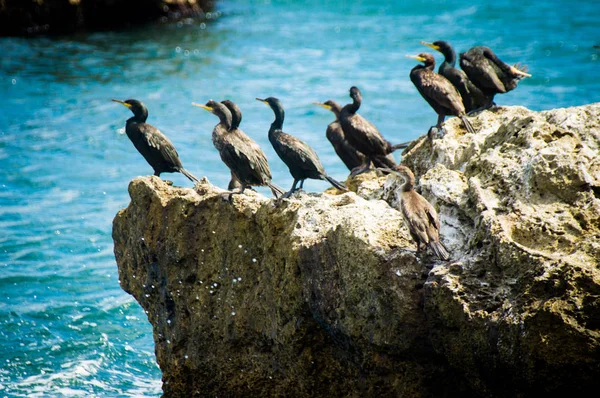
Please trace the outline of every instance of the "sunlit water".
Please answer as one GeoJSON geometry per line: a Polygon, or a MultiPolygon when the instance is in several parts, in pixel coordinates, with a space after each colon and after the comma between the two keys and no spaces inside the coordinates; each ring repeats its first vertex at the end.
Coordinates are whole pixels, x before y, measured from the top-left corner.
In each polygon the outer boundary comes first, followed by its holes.
{"type": "MultiPolygon", "coordinates": [[[[127,184],[134,176],[151,174],[151,170],[122,131],[130,111],[108,99],[138,98],[150,109],[149,122],[159,127],[175,143],[185,167],[198,176],[207,176],[215,185],[226,186],[229,174],[209,140],[217,118],[189,103],[230,98],[239,104],[245,116],[241,127],[261,144],[269,159],[276,183],[288,189],[292,181],[284,164],[277,158],[266,137],[273,116],[271,110],[254,97],[279,96],[287,110],[284,130],[302,138],[315,148],[330,175],[343,181],[348,173],[323,136],[332,114],[310,103],[331,98],[346,104],[350,85],[358,85],[365,100],[360,112],[378,126],[389,141],[398,142],[420,136],[437,118],[407,78],[414,61],[403,56],[428,50],[418,42],[448,39],[460,52],[476,44],[489,44],[507,63],[526,62],[534,78],[523,80],[517,90],[496,98],[499,105],[519,104],[537,110],[584,104],[600,100],[600,66],[594,44],[600,44],[599,5],[596,0],[535,2],[522,0],[464,7],[462,1],[409,1],[390,7],[369,1],[328,1],[324,3],[220,1],[215,15],[206,24],[186,23],[156,26],[116,33],[96,33],[64,38],[0,39],[0,342],[0,396],[155,396],[161,393],[160,372],[155,362],[151,328],[141,307],[119,287],[111,237],[111,221],[116,212],[128,204],[127,184]]],[[[309,179],[304,189],[323,190],[327,184],[309,179]]],[[[178,185],[192,186],[182,175],[165,174],[178,185]]]]}

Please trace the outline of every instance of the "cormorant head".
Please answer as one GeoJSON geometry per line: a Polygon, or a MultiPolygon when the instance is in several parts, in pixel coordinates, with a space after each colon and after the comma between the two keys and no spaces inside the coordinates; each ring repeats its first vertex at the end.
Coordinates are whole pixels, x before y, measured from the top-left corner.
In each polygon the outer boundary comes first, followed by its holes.
{"type": "Polygon", "coordinates": [[[242,118],[242,114],[240,109],[236,104],[229,100],[225,100],[220,102],[227,107],[231,113],[232,115],[232,128],[234,129],[238,128],[241,122],[242,118]]]}
{"type": "Polygon", "coordinates": [[[420,43],[435,50],[440,52],[441,53],[447,58],[451,58],[455,59],[457,57],[456,56],[453,49],[449,43],[445,41],[436,41],[432,43],[421,41],[420,43]]]}
{"type": "Polygon", "coordinates": [[[337,114],[341,111],[341,107],[339,104],[332,100],[328,100],[323,103],[315,102],[313,104],[324,108],[330,110],[335,113],[337,114]]]}
{"type": "Polygon", "coordinates": [[[435,60],[432,54],[426,53],[421,53],[417,55],[406,55],[407,59],[408,58],[414,59],[420,62],[423,62],[425,66],[429,66],[431,65],[435,66],[435,60]]]}
{"type": "Polygon", "coordinates": [[[140,101],[133,99],[128,99],[124,101],[115,99],[112,99],[113,102],[119,103],[130,109],[136,118],[141,119],[145,121],[148,116],[148,111],[144,104],[140,101]]]}
{"type": "Polygon", "coordinates": [[[415,178],[413,172],[407,167],[403,165],[398,165],[393,168],[378,168],[378,170],[398,176],[404,179],[405,183],[409,183],[410,187],[414,186],[415,178]]]}
{"type": "Polygon", "coordinates": [[[269,97],[264,99],[256,98],[256,100],[260,101],[268,105],[274,110],[279,109],[283,110],[283,106],[281,102],[278,98],[273,97],[269,97]]]}
{"type": "Polygon", "coordinates": [[[230,129],[232,121],[232,117],[231,113],[227,107],[221,103],[211,100],[210,100],[204,105],[196,103],[192,103],[192,105],[202,108],[210,112],[219,117],[221,123],[226,124],[230,129]]]}
{"type": "Polygon", "coordinates": [[[352,86],[350,89],[350,96],[354,101],[359,100],[362,98],[361,92],[360,91],[356,86],[352,86]]]}
{"type": "Polygon", "coordinates": [[[279,99],[278,99],[274,97],[269,97],[265,99],[256,98],[256,100],[260,101],[270,106],[273,111],[275,115],[276,120],[278,124],[282,124],[284,119],[284,109],[282,104],[279,99]]]}

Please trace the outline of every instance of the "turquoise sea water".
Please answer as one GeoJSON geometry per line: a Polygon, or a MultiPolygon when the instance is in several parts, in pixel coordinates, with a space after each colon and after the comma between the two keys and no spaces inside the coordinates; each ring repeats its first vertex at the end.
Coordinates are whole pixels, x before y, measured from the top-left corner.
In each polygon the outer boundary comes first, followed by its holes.
{"type": "MultiPolygon", "coordinates": [[[[600,102],[600,51],[591,47],[600,44],[600,3],[594,0],[576,2],[515,0],[466,5],[461,1],[406,1],[396,5],[367,1],[296,2],[268,1],[220,1],[209,21],[150,26],[122,32],[84,34],[62,38],[0,38],[0,344],[0,396],[158,396],[161,392],[160,371],[155,362],[151,328],[141,307],[119,287],[117,269],[112,251],[111,222],[116,212],[128,204],[127,184],[132,178],[153,173],[122,131],[130,112],[109,98],[144,100],[150,111],[149,120],[172,139],[186,168],[199,177],[206,175],[212,183],[225,187],[230,176],[211,143],[211,132],[218,119],[189,103],[230,98],[245,112],[241,127],[263,147],[269,159],[276,183],[288,189],[292,181],[284,164],[276,156],[266,137],[273,116],[271,110],[254,97],[279,96],[287,110],[284,130],[305,139],[317,151],[329,174],[342,181],[348,174],[323,135],[333,115],[310,103],[332,99],[346,104],[350,86],[357,85],[363,92],[362,114],[373,122],[392,143],[423,135],[437,118],[407,78],[414,61],[403,56],[428,50],[419,41],[449,40],[459,52],[486,43],[507,63],[525,62],[534,77],[522,81],[516,91],[496,97],[498,105],[521,105],[538,110],[600,102]]],[[[176,174],[162,175],[176,184],[191,187],[187,178],[176,174]]],[[[326,183],[308,180],[304,189],[318,191],[327,187],[326,183]]]]}

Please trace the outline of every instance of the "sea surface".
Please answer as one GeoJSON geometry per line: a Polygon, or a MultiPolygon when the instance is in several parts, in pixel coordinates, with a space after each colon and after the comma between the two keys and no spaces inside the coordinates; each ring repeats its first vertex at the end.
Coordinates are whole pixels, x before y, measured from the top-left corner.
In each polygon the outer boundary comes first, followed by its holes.
{"type": "MultiPolygon", "coordinates": [[[[409,0],[392,4],[370,1],[221,1],[207,20],[151,25],[126,31],[80,34],[68,37],[0,38],[0,397],[64,397],[160,396],[161,374],[155,360],[151,327],[142,308],[120,288],[111,235],[112,220],[117,211],[129,205],[128,182],[137,176],[153,173],[123,132],[129,110],[109,100],[133,98],[144,101],[151,113],[148,122],[160,128],[174,143],[186,168],[199,177],[206,176],[213,183],[225,188],[230,176],[211,143],[211,132],[218,118],[190,103],[232,99],[245,112],[241,127],[265,149],[276,183],[289,189],[293,179],[268,142],[267,132],[273,117],[272,111],[254,97],[278,96],[286,108],[285,131],[306,140],[318,153],[329,174],[342,181],[348,174],[325,138],[325,129],[334,116],[311,102],[333,99],[346,104],[351,85],[361,88],[364,101],[360,113],[374,123],[389,141],[400,142],[423,135],[437,118],[409,80],[409,71],[416,63],[404,55],[430,51],[418,41],[449,40],[459,52],[476,45],[489,45],[505,62],[526,64],[534,77],[523,80],[515,91],[495,97],[498,105],[522,105],[535,110],[574,106],[600,101],[600,51],[592,47],[600,44],[600,4],[597,0],[569,1],[512,0],[474,4],[456,0],[438,1],[409,0]]],[[[193,185],[180,174],[163,174],[164,178],[187,188],[193,185]]],[[[307,180],[304,190],[319,191],[328,187],[324,182],[307,180]]]]}

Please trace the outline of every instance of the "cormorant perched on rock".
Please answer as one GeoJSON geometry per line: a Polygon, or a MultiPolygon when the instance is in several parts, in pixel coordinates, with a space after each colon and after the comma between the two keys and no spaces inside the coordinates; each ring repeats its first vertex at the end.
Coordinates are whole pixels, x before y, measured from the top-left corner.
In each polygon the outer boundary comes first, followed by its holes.
{"type": "MultiPolygon", "coordinates": [[[[193,103],[194,106],[200,107],[216,115],[220,120],[213,130],[212,137],[213,144],[218,151],[222,160],[229,168],[241,185],[239,193],[243,193],[246,187],[251,186],[268,186],[276,198],[285,192],[270,181],[272,177],[266,157],[259,146],[239,128],[233,128],[232,119],[232,114],[226,105],[210,100],[204,105],[193,103]]],[[[230,103],[230,106],[237,107],[234,103],[230,103]]]]}
{"type": "Polygon", "coordinates": [[[367,157],[362,154],[349,144],[344,135],[339,119],[339,115],[342,107],[334,101],[329,100],[323,103],[313,103],[316,105],[320,106],[333,112],[336,117],[334,121],[329,124],[326,130],[326,136],[334,148],[336,153],[350,171],[358,167],[365,167],[368,161],[367,157]]]}
{"type": "Polygon", "coordinates": [[[407,166],[400,165],[392,169],[381,169],[394,174],[403,178],[404,182],[401,188],[400,205],[404,221],[409,230],[411,236],[416,243],[417,247],[417,253],[419,253],[421,248],[421,244],[425,244],[442,260],[447,261],[449,257],[448,251],[440,240],[439,235],[440,224],[436,210],[426,199],[414,190],[415,178],[411,170],[407,166]]]}
{"type": "MultiPolygon", "coordinates": [[[[354,86],[350,88],[350,96],[353,100],[353,102],[344,106],[341,110],[338,118],[348,143],[368,158],[371,162],[376,163],[376,157],[380,156],[384,157],[391,153],[395,150],[407,147],[410,143],[405,143],[393,145],[386,141],[375,126],[357,113],[362,103],[362,96],[360,90],[354,86]]],[[[360,170],[354,170],[352,174],[356,175],[369,169],[370,162],[365,167],[360,170]]]]}
{"type": "MultiPolygon", "coordinates": [[[[424,65],[417,65],[410,71],[410,78],[422,96],[430,105],[438,115],[438,119],[435,128],[441,129],[446,115],[453,115],[460,118],[469,133],[476,133],[467,118],[461,96],[452,83],[444,77],[434,72],[435,64],[435,59],[430,53],[422,53],[416,56],[406,56],[424,63],[424,65]]],[[[431,132],[433,128],[429,131],[432,138],[431,132]]]]}
{"type": "Polygon", "coordinates": [[[456,88],[460,94],[467,113],[491,105],[491,98],[484,93],[471,81],[463,70],[455,68],[456,62],[456,53],[450,44],[445,41],[437,41],[430,43],[422,41],[422,44],[442,53],[445,58],[438,69],[438,73],[448,79],[456,88]]]}
{"type": "MultiPolygon", "coordinates": [[[[323,103],[319,103],[315,102],[314,104],[332,111],[337,118],[327,126],[326,136],[334,148],[336,153],[350,171],[356,170],[360,170],[366,167],[369,161],[367,157],[358,151],[351,145],[348,142],[339,121],[339,117],[341,110],[341,106],[336,102],[331,99],[323,103]]],[[[385,156],[381,155],[373,157],[374,167],[386,167],[391,168],[397,165],[391,153],[385,156]]]]}
{"type": "Polygon", "coordinates": [[[484,94],[490,98],[489,105],[493,105],[493,99],[496,94],[508,92],[516,88],[518,81],[525,77],[531,77],[531,75],[521,70],[514,66],[509,65],[500,60],[490,48],[483,46],[477,46],[472,48],[468,51],[460,54],[460,66],[472,82],[481,89],[484,94]]]}
{"type": "Polygon", "coordinates": [[[271,125],[268,133],[268,137],[276,152],[283,162],[287,165],[294,180],[292,187],[282,198],[288,198],[291,194],[297,190],[296,186],[299,181],[301,186],[298,189],[302,189],[304,180],[308,178],[315,179],[326,180],[336,188],[340,190],[347,190],[344,185],[327,175],[316,153],[309,145],[297,138],[282,131],[284,119],[284,110],[280,101],[272,96],[265,99],[255,98],[258,100],[270,106],[274,113],[275,119],[271,125]]]}
{"type": "Polygon", "coordinates": [[[200,182],[197,178],[189,172],[183,167],[176,150],[174,146],[168,138],[155,127],[146,123],[148,116],[148,110],[142,102],[134,99],[129,99],[124,101],[112,99],[112,101],[119,103],[130,109],[134,115],[127,120],[125,132],[134,145],[154,170],[154,175],[159,176],[164,172],[179,172],[195,183],[200,182]]]}

